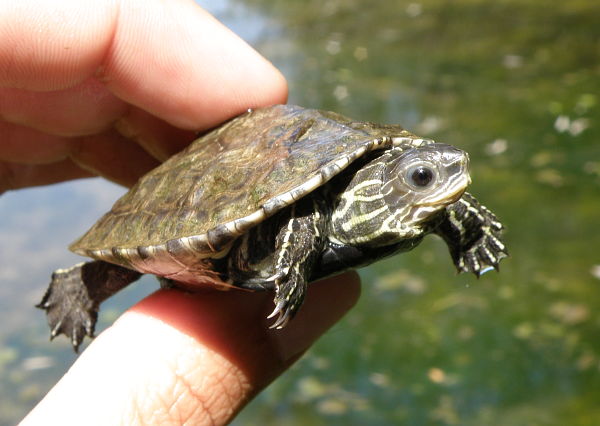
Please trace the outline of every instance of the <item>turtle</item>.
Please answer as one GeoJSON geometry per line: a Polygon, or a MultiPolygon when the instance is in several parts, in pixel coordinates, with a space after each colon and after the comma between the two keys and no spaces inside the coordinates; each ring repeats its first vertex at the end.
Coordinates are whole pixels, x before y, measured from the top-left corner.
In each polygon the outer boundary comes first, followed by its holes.
{"type": "Polygon", "coordinates": [[[337,113],[287,105],[277,105],[248,111],[204,135],[140,179],[92,228],[69,247],[73,252],[93,259],[55,272],[38,308],[45,310],[52,337],[66,334],[76,352],[85,336],[93,337],[100,303],[144,274],[155,274],[163,285],[189,289],[209,286],[275,292],[271,328],[282,329],[293,318],[303,302],[308,283],[353,268],[361,267],[383,258],[415,248],[428,233],[443,237],[458,271],[479,274],[498,267],[500,260],[508,255],[502,236],[503,226],[493,213],[465,191],[470,182],[468,153],[455,147],[419,137],[400,126],[355,121],[337,113]]]}

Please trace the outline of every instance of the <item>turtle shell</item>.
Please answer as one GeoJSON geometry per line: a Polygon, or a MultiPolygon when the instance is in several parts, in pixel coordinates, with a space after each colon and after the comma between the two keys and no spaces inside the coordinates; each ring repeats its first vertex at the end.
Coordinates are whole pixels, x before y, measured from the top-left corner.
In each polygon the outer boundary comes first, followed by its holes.
{"type": "Polygon", "coordinates": [[[415,146],[428,142],[395,125],[383,125],[353,121],[339,114],[287,105],[278,105],[247,112],[194,141],[190,146],[141,178],[133,188],[115,203],[111,211],[106,214],[84,235],[69,248],[76,253],[127,266],[134,264],[139,260],[164,254],[174,259],[192,253],[203,258],[223,256],[233,240],[253,226],[322,185],[368,151],[404,144],[415,146]]]}

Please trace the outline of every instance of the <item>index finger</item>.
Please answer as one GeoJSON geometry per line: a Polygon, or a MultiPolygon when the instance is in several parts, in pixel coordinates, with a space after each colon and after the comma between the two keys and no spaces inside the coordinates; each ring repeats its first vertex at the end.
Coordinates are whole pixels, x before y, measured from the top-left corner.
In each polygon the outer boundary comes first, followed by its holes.
{"type": "Polygon", "coordinates": [[[22,0],[18,2],[5,2],[0,8],[0,86],[42,91],[65,89],[79,84],[92,77],[97,77],[118,97],[180,128],[199,129],[210,127],[250,107],[284,102],[288,93],[285,79],[271,64],[242,40],[190,0],[159,1],[111,0],[93,2],[93,9],[89,3],[76,0],[45,2],[22,0]]]}

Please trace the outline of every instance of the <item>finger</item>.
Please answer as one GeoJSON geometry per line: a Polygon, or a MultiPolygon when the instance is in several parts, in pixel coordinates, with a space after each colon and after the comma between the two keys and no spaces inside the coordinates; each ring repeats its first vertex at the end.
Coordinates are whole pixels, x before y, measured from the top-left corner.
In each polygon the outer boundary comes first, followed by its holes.
{"type": "Polygon", "coordinates": [[[250,107],[284,102],[287,95],[286,81],[273,66],[234,34],[190,0],[149,0],[142,3],[131,0],[95,2],[92,9],[87,3],[76,0],[63,0],[59,2],[40,2],[33,0],[21,0],[3,5],[0,9],[0,86],[33,90],[59,90],[76,86],[94,76],[99,76],[106,86],[119,97],[178,127],[195,130],[208,128],[250,107]]]}
{"type": "MultiPolygon", "coordinates": [[[[58,91],[40,92],[18,89],[0,88],[0,116],[5,122],[0,122],[0,133],[3,141],[0,147],[0,159],[31,162],[38,158],[47,158],[49,151],[56,150],[56,141],[61,141],[59,145],[64,145],[64,139],[52,137],[48,135],[71,137],[89,135],[106,131],[115,125],[121,134],[141,145],[146,151],[157,159],[163,161],[189,144],[195,137],[195,132],[186,131],[176,128],[138,108],[129,106],[111,93],[96,79],[92,78],[75,87],[58,91]],[[37,130],[38,132],[22,132],[18,134],[26,140],[18,140],[12,135],[7,136],[11,127],[9,123],[37,130]],[[11,139],[11,145],[7,146],[7,138],[11,139]],[[24,155],[14,155],[15,151],[24,155]]],[[[65,146],[64,153],[70,150],[65,146]]]]}
{"type": "MultiPolygon", "coordinates": [[[[140,177],[161,163],[139,145],[123,136],[115,130],[109,130],[101,134],[86,137],[68,138],[49,135],[29,128],[0,122],[0,132],[2,139],[0,146],[0,161],[6,162],[0,184],[5,189],[14,189],[23,187],[26,182],[36,185],[48,184],[73,178],[94,175],[98,175],[125,186],[132,186],[140,177]],[[17,162],[32,165],[47,165],[44,167],[32,167],[18,166],[17,162]],[[64,177],[60,176],[61,171],[60,164],[69,164],[64,170],[64,177]]],[[[178,129],[173,133],[182,133],[178,129]]]]}
{"type": "Polygon", "coordinates": [[[176,128],[148,113],[136,107],[131,107],[127,115],[122,117],[115,123],[115,127],[120,134],[134,141],[155,158],[161,161],[165,161],[174,154],[180,151],[197,138],[197,133],[176,128]]]}
{"type": "Polygon", "coordinates": [[[272,293],[214,292],[192,295],[176,291],[160,291],[141,302],[94,341],[67,374],[21,424],[49,424],[58,418],[63,425],[80,424],[83,417],[95,424],[195,424],[225,425],[259,391],[284,370],[355,303],[359,294],[359,281],[354,273],[311,285],[305,304],[296,318],[284,330],[270,331],[263,320],[271,307],[272,293]],[[102,401],[102,410],[96,410],[97,401],[102,401]],[[85,399],[80,397],[81,389],[86,389],[85,399]],[[91,419],[89,412],[96,413],[91,419]]]}
{"type": "Polygon", "coordinates": [[[92,9],[89,3],[72,0],[58,0],[50,3],[31,0],[22,0],[17,2],[4,2],[0,8],[0,86],[5,87],[47,91],[65,89],[79,84],[95,74],[111,43],[118,16],[119,1],[97,1],[92,9]]]}
{"type": "MultiPolygon", "coordinates": [[[[64,159],[73,151],[74,140],[68,137],[88,135],[107,131],[114,125],[123,136],[138,143],[154,158],[163,161],[182,149],[197,137],[195,132],[185,131],[174,127],[140,109],[133,107],[127,109],[126,105],[107,92],[103,85],[92,79],[74,88],[52,92],[36,92],[14,89],[0,89],[0,115],[5,121],[0,121],[0,134],[2,138],[0,145],[0,160],[33,164],[47,163],[64,159]]],[[[140,161],[137,157],[127,161],[140,161]]]]}
{"type": "Polygon", "coordinates": [[[113,126],[115,121],[127,113],[128,106],[125,102],[115,97],[105,86],[96,79],[91,78],[75,86],[61,90],[43,92],[9,88],[0,88],[0,117],[7,122],[29,127],[49,134],[61,136],[77,136],[93,134],[104,131],[113,126]]]}
{"type": "Polygon", "coordinates": [[[126,2],[121,6],[120,20],[123,24],[118,26],[102,75],[110,88],[121,97],[178,127],[194,130],[206,129],[244,111],[248,108],[286,102],[287,94],[287,85],[282,75],[267,61],[241,39],[193,2],[185,0],[166,2],[156,0],[148,3],[126,2]],[[140,72],[152,68],[150,73],[146,72],[140,82],[140,72]]]}
{"type": "Polygon", "coordinates": [[[0,194],[9,190],[17,189],[34,186],[45,185],[75,179],[87,177],[91,177],[92,173],[82,169],[68,158],[54,163],[37,165],[27,165],[0,161],[0,194]]]}
{"type": "Polygon", "coordinates": [[[153,157],[139,145],[121,135],[117,131],[113,130],[99,135],[79,138],[77,146],[70,152],[70,158],[83,169],[122,185],[129,187],[133,186],[141,176],[158,166],[160,162],[153,157]]]}
{"type": "Polygon", "coordinates": [[[45,164],[65,160],[73,149],[75,139],[51,135],[37,130],[22,126],[0,121],[0,161],[5,161],[17,163],[34,164],[45,164]]]}

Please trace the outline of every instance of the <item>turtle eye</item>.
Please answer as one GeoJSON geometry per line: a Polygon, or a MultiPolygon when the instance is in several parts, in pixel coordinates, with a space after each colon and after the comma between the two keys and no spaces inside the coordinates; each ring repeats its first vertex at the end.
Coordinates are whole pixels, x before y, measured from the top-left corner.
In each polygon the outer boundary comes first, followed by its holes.
{"type": "Polygon", "coordinates": [[[409,169],[408,176],[411,184],[419,188],[425,188],[434,180],[435,174],[431,168],[420,165],[422,166],[417,166],[410,170],[409,169]]]}

